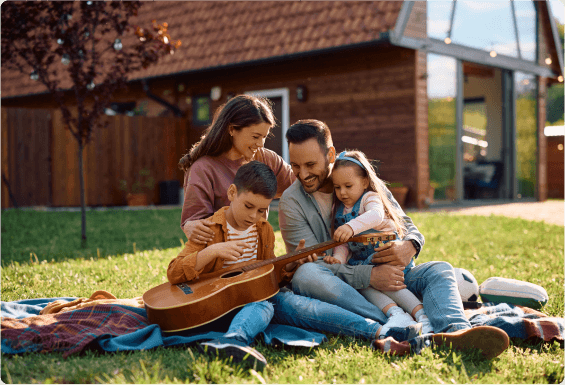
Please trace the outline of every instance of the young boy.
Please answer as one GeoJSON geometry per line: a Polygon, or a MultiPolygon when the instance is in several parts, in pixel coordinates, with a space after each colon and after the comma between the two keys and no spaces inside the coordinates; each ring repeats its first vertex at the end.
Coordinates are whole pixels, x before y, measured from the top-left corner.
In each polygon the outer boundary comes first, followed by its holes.
{"type": "MultiPolygon", "coordinates": [[[[259,161],[252,161],[239,168],[235,176],[234,183],[230,185],[227,192],[230,205],[219,210],[212,216],[214,236],[213,240],[206,245],[197,244],[187,241],[184,248],[176,258],[170,262],[167,272],[168,281],[173,284],[194,280],[202,273],[207,273],[248,261],[274,258],[274,248],[275,238],[273,228],[263,217],[277,191],[277,178],[269,167],[259,161]]],[[[266,359],[254,349],[249,347],[256,335],[265,329],[274,315],[273,305],[268,300],[245,305],[234,317],[226,334],[220,339],[201,343],[207,351],[224,352],[236,362],[250,358],[260,369],[266,365],[266,359]]],[[[288,274],[283,270],[283,277],[288,274]]]]}

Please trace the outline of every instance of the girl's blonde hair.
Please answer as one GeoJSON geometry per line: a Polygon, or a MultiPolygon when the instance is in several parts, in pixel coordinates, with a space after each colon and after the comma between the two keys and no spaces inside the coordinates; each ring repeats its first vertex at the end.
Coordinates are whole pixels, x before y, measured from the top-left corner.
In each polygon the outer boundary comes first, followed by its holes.
{"type": "MultiPolygon", "coordinates": [[[[346,166],[354,166],[357,174],[361,177],[368,178],[369,182],[368,190],[376,192],[382,200],[386,217],[388,217],[393,220],[400,240],[403,238],[406,232],[406,226],[400,210],[394,206],[386,193],[386,187],[385,182],[378,177],[372,165],[363,152],[356,150],[345,150],[344,156],[358,160],[363,166],[363,168],[351,161],[344,159],[337,159],[334,164],[333,170],[346,166]]],[[[337,207],[337,198],[334,190],[334,205],[332,211],[332,235],[334,230],[334,223],[337,207]]]]}

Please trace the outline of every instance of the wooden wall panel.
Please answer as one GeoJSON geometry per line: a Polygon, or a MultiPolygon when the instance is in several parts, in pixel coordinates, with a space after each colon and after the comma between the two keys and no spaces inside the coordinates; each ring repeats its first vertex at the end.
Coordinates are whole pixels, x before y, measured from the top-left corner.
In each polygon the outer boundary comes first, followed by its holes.
{"type": "Polygon", "coordinates": [[[564,153],[564,136],[553,136],[551,137],[547,137],[547,166],[548,182],[547,180],[548,198],[559,199],[564,199],[564,153]]]}
{"type": "MultiPolygon", "coordinates": [[[[84,157],[86,206],[110,206],[126,204],[125,192],[119,189],[120,180],[126,180],[130,187],[140,170],[147,167],[155,181],[155,187],[150,195],[150,203],[159,204],[158,182],[177,179],[182,185],[183,175],[177,167],[178,161],[187,148],[187,124],[185,119],[160,117],[137,117],[115,116],[103,118],[108,121],[108,127],[96,130],[90,143],[85,146],[84,157]]],[[[64,127],[60,110],[42,110],[2,108],[2,170],[20,206],[80,206],[80,198],[77,144],[70,131],[64,127]]],[[[2,183],[2,208],[12,207],[6,183],[2,183]]]]}

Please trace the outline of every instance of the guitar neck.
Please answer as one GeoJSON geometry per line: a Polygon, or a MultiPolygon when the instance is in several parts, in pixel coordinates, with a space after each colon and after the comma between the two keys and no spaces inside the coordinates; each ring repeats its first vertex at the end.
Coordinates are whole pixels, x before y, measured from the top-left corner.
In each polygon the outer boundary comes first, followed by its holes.
{"type": "Polygon", "coordinates": [[[353,237],[344,242],[338,242],[331,240],[307,247],[298,251],[291,252],[279,257],[260,261],[242,267],[242,270],[248,271],[270,264],[274,264],[277,268],[297,260],[308,256],[314,253],[319,253],[348,242],[375,243],[379,241],[395,240],[397,236],[393,233],[373,233],[371,234],[366,234],[353,237]]]}

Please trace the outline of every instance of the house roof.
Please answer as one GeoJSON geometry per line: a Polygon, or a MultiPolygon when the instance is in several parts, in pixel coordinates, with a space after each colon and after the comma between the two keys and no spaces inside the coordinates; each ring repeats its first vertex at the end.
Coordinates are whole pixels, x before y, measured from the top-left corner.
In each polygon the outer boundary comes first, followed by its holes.
{"type": "MultiPolygon", "coordinates": [[[[150,25],[153,18],[159,23],[167,22],[170,35],[175,40],[181,40],[182,45],[173,55],[169,55],[151,67],[133,74],[130,79],[150,78],[184,72],[206,69],[276,57],[283,58],[290,55],[340,47],[379,40],[380,34],[394,29],[403,2],[398,1],[194,1],[155,1],[143,3],[136,21],[141,26],[150,25]]],[[[44,86],[28,77],[2,69],[1,98],[41,93],[45,92],[44,86]]]]}

